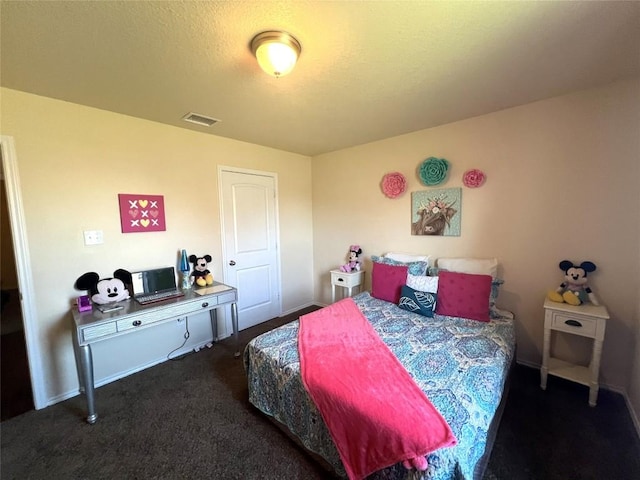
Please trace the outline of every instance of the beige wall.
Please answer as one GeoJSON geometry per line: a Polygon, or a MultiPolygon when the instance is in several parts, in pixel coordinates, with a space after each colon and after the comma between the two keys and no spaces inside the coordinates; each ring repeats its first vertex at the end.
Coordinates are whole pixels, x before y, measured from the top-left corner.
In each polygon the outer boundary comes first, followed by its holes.
{"type": "MultiPolygon", "coordinates": [[[[547,290],[556,288],[564,277],[557,264],[564,259],[593,261],[599,269],[590,276],[590,285],[611,313],[602,356],[601,383],[623,390],[629,385],[639,313],[636,298],[640,285],[639,258],[640,204],[637,192],[640,176],[640,82],[636,80],[551,99],[316,157],[313,162],[314,243],[316,247],[314,261],[317,299],[327,303],[330,298],[329,270],[344,263],[349,244],[361,244],[365,259],[391,250],[445,256],[498,257],[504,282],[498,304],[516,313],[519,361],[534,365],[540,365],[543,334],[543,301],[547,290]],[[427,190],[416,177],[416,167],[428,156],[444,157],[451,162],[450,177],[442,187],[462,187],[461,174],[469,168],[481,168],[487,175],[487,183],[479,189],[463,188],[461,237],[420,237],[410,235],[411,191],[427,190]],[[408,192],[393,201],[381,193],[379,183],[385,173],[398,170],[408,178],[408,192]]],[[[587,363],[590,345],[586,339],[566,336],[555,340],[557,355],[587,363]]]]}
{"type": "MultiPolygon", "coordinates": [[[[175,264],[178,249],[185,248],[189,253],[213,255],[212,270],[216,278],[222,278],[217,166],[221,165],[273,172],[278,175],[281,262],[282,308],[285,313],[313,301],[311,191],[311,160],[307,157],[138,119],[2,88],[1,134],[14,137],[34,284],[37,324],[49,399],[53,401],[78,390],[71,340],[70,302],[80,293],[72,287],[82,272],[95,271],[107,278],[117,268],[132,269],[175,264]],[[164,194],[167,232],[121,234],[117,198],[118,193],[164,194]],[[86,247],[83,242],[83,230],[104,230],[104,245],[86,247]]],[[[168,335],[150,329],[127,337],[137,337],[95,345],[97,383],[121,372],[165,358],[168,352],[182,343],[182,335],[173,328],[168,335]]]]}

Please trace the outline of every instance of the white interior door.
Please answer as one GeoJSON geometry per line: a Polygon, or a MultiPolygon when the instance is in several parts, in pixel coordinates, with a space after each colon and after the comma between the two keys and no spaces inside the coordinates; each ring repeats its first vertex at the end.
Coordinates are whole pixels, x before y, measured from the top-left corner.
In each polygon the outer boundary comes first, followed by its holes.
{"type": "Polygon", "coordinates": [[[276,186],[275,175],[270,173],[239,170],[220,167],[219,170],[222,219],[224,282],[238,289],[238,308],[239,330],[245,329],[280,315],[281,311],[280,296],[276,186]]]}

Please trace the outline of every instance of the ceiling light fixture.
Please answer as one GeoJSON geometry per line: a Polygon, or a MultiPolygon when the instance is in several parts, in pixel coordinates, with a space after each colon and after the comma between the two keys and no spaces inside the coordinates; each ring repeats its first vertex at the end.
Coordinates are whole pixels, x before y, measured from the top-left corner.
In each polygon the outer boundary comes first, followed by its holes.
{"type": "Polygon", "coordinates": [[[265,31],[255,36],[251,42],[251,51],[255,55],[259,65],[266,73],[275,77],[279,77],[287,74],[292,71],[301,52],[301,46],[297,39],[285,32],[277,31],[265,31]]]}

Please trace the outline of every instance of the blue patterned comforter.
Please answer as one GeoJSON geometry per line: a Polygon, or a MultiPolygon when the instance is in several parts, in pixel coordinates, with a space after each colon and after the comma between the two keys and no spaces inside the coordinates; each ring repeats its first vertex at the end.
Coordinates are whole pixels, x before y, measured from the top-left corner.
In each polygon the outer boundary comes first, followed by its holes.
{"type": "MultiPolygon", "coordinates": [[[[373,298],[367,291],[352,297],[379,335],[397,357],[449,424],[458,441],[456,446],[435,451],[428,456],[429,467],[422,475],[410,477],[426,480],[473,479],[476,465],[484,453],[489,427],[500,402],[505,382],[515,351],[515,332],[512,318],[493,319],[487,323],[459,318],[439,316],[429,318],[400,309],[394,304],[373,298]]],[[[338,452],[319,413],[302,384],[298,351],[298,320],[254,338],[244,350],[244,364],[248,376],[249,400],[258,409],[286,426],[311,451],[323,457],[335,470],[338,475],[346,477],[338,452]]],[[[399,464],[372,474],[369,479],[409,479],[409,472],[399,464]]]]}

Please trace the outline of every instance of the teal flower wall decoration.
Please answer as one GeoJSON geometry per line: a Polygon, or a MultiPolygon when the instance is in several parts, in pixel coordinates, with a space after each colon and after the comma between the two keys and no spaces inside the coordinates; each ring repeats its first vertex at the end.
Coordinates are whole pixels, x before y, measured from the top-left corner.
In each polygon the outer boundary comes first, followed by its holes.
{"type": "Polygon", "coordinates": [[[419,177],[423,184],[429,186],[440,185],[446,178],[449,167],[449,162],[445,159],[441,159],[434,157],[429,157],[419,166],[419,177]]]}

